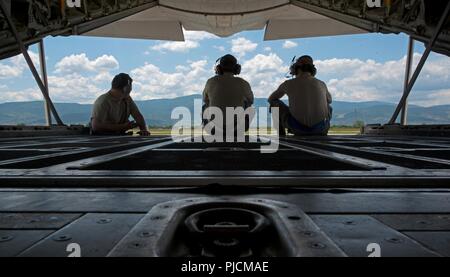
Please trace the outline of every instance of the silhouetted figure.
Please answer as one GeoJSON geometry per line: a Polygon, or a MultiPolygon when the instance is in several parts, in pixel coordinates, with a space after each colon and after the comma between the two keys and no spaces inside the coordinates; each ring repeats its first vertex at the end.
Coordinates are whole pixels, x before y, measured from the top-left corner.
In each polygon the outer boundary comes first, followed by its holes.
{"type": "Polygon", "coordinates": [[[332,98],[324,82],[314,77],[316,74],[316,69],[314,65],[313,60],[310,56],[302,56],[293,63],[290,68],[290,74],[295,77],[281,84],[277,90],[270,95],[269,99],[270,107],[279,107],[279,135],[286,135],[286,128],[290,132],[296,135],[327,135],[330,126],[330,122],[332,115],[332,110],[331,106],[332,98]],[[279,99],[286,95],[288,96],[289,106],[279,99]]]}
{"type": "Polygon", "coordinates": [[[121,73],[114,77],[110,91],[98,97],[94,104],[91,119],[91,134],[96,135],[124,135],[129,130],[138,127],[140,128],[140,135],[145,136],[151,135],[147,128],[145,120],[134,101],[130,96],[132,89],[132,78],[127,74],[121,73]],[[129,121],[130,114],[136,121],[129,121]]]}
{"type": "MultiPolygon", "coordinates": [[[[216,75],[208,80],[203,91],[203,99],[204,103],[203,110],[209,107],[217,107],[222,111],[224,124],[226,120],[226,108],[230,107],[234,108],[241,107],[245,110],[253,104],[254,98],[250,84],[242,78],[235,76],[240,74],[241,70],[241,66],[235,57],[229,54],[217,60],[215,69],[216,75]]],[[[234,127],[236,136],[237,124],[245,124],[245,131],[247,131],[251,120],[249,116],[245,116],[245,122],[235,122],[234,127]]],[[[222,129],[224,134],[226,133],[226,129],[225,125],[215,127],[222,129]]],[[[203,120],[205,126],[210,120],[203,120]]]]}

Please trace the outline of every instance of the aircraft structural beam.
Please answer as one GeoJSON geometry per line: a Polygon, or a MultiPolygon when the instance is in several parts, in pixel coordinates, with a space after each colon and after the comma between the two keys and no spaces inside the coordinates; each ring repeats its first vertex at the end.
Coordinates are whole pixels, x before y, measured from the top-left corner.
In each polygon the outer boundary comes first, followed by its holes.
{"type": "MultiPolygon", "coordinates": [[[[45,54],[44,41],[42,40],[38,42],[39,51],[40,67],[42,80],[44,84],[47,91],[48,96],[49,94],[49,88],[47,74],[47,69],[46,65],[45,54]]],[[[44,97],[44,110],[46,122],[47,126],[51,126],[52,124],[51,110],[49,102],[44,97]]]]}
{"type": "Polygon", "coordinates": [[[411,91],[420,74],[421,71],[430,54],[435,43],[445,24],[450,13],[450,3],[449,1],[441,18],[434,34],[430,42],[427,46],[416,69],[409,82],[407,87],[404,92],[402,97],[396,108],[394,113],[389,122],[389,124],[394,124],[401,110],[404,106],[411,91]]]}
{"type": "MultiPolygon", "coordinates": [[[[408,86],[411,76],[412,65],[414,53],[414,39],[411,37],[409,37],[408,44],[408,50],[406,63],[405,68],[404,94],[408,86]]],[[[401,125],[407,125],[407,117],[408,101],[406,100],[402,108],[401,119],[401,125]]]]}
{"type": "MultiPolygon", "coordinates": [[[[16,39],[18,46],[26,61],[29,67],[31,72],[37,83],[44,97],[45,101],[48,105],[58,125],[64,125],[64,124],[59,116],[53,103],[49,96],[47,87],[42,80],[25,46],[22,41],[10,16],[3,2],[0,0],[0,7],[14,36],[16,39]]],[[[45,61],[45,56],[44,59],[45,61]]]]}

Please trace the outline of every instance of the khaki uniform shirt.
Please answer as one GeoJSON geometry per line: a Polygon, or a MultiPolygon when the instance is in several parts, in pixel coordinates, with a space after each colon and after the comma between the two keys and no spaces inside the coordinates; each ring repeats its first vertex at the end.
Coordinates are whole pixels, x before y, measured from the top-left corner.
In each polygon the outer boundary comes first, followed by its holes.
{"type": "Polygon", "coordinates": [[[92,113],[92,118],[96,118],[97,121],[103,123],[115,124],[119,124],[126,123],[128,120],[130,115],[138,111],[138,108],[133,100],[130,98],[126,100],[119,100],[115,98],[109,93],[105,93],[97,98],[97,99],[94,103],[92,113]]]}
{"type": "Polygon", "coordinates": [[[233,76],[233,74],[227,72],[222,75],[218,75],[209,79],[207,82],[203,92],[203,100],[211,107],[219,107],[222,111],[226,111],[226,107],[244,107],[244,103],[246,103],[248,107],[252,105],[254,101],[254,97],[249,83],[242,78],[233,76]]]}

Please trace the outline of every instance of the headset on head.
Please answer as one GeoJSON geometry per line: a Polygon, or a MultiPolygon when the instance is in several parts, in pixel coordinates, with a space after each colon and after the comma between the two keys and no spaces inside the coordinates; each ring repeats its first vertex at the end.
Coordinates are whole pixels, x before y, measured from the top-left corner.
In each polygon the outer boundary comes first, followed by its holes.
{"type": "Polygon", "coordinates": [[[132,79],[129,75],[124,73],[120,73],[113,78],[112,85],[111,83],[112,88],[120,89],[121,90],[123,94],[130,94],[132,89],[132,79]]]}
{"type": "Polygon", "coordinates": [[[298,62],[305,56],[299,57],[297,60],[295,55],[291,61],[291,64],[289,68],[289,75],[286,75],[286,78],[289,78],[297,75],[297,71],[303,67],[305,66],[309,66],[311,68],[312,72],[311,71],[312,76],[315,76],[317,72],[317,70],[313,64],[304,64],[302,65],[298,62]]]}
{"type": "Polygon", "coordinates": [[[130,78],[128,78],[127,83],[123,88],[123,89],[124,94],[128,94],[127,95],[131,93],[132,81],[130,78]]]}
{"type": "MultiPolygon", "coordinates": [[[[223,69],[222,60],[228,55],[225,55],[216,60],[215,71],[217,75],[223,75],[224,73],[224,67],[223,69]]],[[[235,75],[239,75],[241,72],[241,66],[240,64],[236,62],[233,66],[233,68],[230,68],[231,72],[235,75]]]]}

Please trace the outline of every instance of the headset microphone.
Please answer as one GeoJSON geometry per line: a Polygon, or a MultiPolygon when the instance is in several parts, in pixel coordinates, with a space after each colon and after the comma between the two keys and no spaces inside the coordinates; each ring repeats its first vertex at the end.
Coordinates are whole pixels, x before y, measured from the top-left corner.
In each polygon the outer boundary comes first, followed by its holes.
{"type": "Polygon", "coordinates": [[[294,56],[291,61],[289,69],[289,72],[284,76],[289,79],[289,78],[293,78],[294,74],[292,74],[292,69],[296,61],[295,58],[296,60],[296,56],[294,56]]]}
{"type": "Polygon", "coordinates": [[[221,57],[217,59],[215,63],[215,67],[214,67],[216,75],[221,75],[220,69],[219,66],[220,61],[222,57],[221,57]]]}
{"type": "Polygon", "coordinates": [[[127,85],[124,86],[123,90],[124,94],[129,95],[131,92],[131,79],[128,79],[127,81],[127,85]]]}

